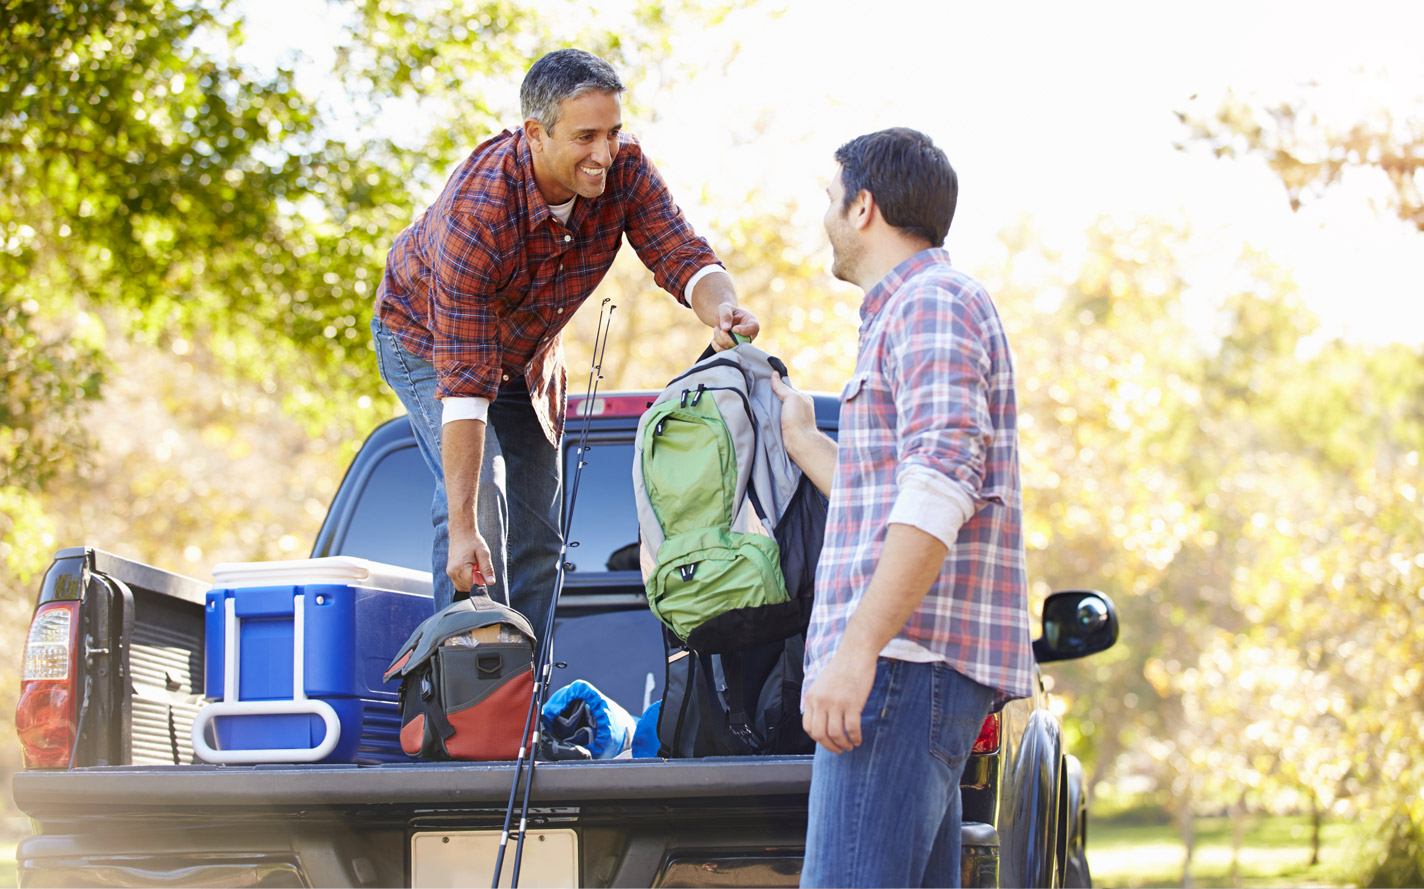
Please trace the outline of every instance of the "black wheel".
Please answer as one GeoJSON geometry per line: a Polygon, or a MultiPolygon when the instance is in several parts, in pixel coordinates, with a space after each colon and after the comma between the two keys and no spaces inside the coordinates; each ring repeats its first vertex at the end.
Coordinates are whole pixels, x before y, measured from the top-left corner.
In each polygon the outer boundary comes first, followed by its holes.
{"type": "Polygon", "coordinates": [[[1092,886],[1090,873],[1085,849],[1079,849],[1069,855],[1063,881],[1064,889],[1088,889],[1092,886]]]}
{"type": "Polygon", "coordinates": [[[1086,889],[1092,885],[1086,850],[1088,814],[1084,789],[1084,777],[1081,764],[1075,757],[1069,756],[1065,758],[1065,783],[1064,794],[1071,817],[1065,818],[1066,843],[1063,851],[1061,872],[1062,886],[1066,889],[1086,889]]]}

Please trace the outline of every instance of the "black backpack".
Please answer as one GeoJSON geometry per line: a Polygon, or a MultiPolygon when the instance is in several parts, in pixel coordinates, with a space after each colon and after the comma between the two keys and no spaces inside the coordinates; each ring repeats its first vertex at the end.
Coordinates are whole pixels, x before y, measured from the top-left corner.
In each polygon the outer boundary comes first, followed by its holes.
{"type": "Polygon", "coordinates": [[[798,634],[787,639],[736,652],[716,654],[689,650],[672,640],[658,725],[659,755],[670,758],[812,753],[815,745],[802,728],[800,701],[803,675],[804,635],[798,634]]]}

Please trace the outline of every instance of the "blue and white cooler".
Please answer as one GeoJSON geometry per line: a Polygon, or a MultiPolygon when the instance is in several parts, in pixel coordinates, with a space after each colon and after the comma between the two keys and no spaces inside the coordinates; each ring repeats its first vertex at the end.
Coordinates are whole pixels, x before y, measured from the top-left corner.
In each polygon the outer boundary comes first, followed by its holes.
{"type": "Polygon", "coordinates": [[[433,613],[431,574],[349,557],[220,564],[213,569],[214,586],[206,595],[204,705],[192,725],[192,744],[202,761],[224,764],[287,763],[376,763],[408,760],[399,743],[398,682],[383,683],[383,672],[413,630],[433,613]]]}

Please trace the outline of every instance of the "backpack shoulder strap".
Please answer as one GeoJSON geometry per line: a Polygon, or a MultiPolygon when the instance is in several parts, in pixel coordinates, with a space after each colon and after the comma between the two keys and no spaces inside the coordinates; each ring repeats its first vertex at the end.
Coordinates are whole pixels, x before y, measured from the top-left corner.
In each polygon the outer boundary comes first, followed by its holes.
{"type": "Polygon", "coordinates": [[[744,680],[740,653],[734,651],[719,655],[726,687],[726,698],[729,720],[729,727],[734,736],[754,746],[754,734],[751,728],[745,705],[744,680]]]}

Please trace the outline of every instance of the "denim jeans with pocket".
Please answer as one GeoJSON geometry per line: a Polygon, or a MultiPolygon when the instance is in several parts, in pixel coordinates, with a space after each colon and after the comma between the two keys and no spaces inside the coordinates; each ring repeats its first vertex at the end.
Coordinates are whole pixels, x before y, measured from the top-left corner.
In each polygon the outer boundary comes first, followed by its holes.
{"type": "MultiPolygon", "coordinates": [[[[491,597],[522,612],[542,638],[552,599],[561,544],[562,470],[558,448],[550,443],[540,426],[522,380],[516,380],[489,405],[477,508],[477,525],[491,552],[497,582],[486,588],[491,597]]],[[[395,392],[407,410],[419,449],[436,480],[431,515],[434,532],[431,563],[437,611],[450,603],[457,593],[448,575],[448,509],[441,452],[442,408],[435,396],[436,374],[432,364],[409,353],[377,316],[371,325],[381,377],[395,392]]]]}
{"type": "Polygon", "coordinates": [[[801,880],[802,887],[960,886],[962,806],[959,785],[964,766],[994,699],[994,691],[962,675],[944,663],[918,663],[881,658],[877,662],[875,680],[861,718],[862,744],[847,753],[835,754],[818,745],[814,755],[807,840],[801,880]]]}

